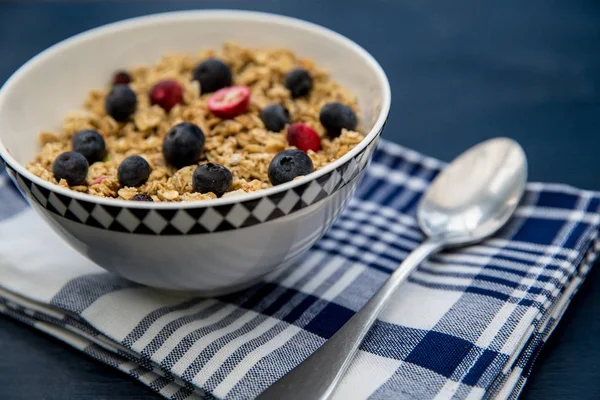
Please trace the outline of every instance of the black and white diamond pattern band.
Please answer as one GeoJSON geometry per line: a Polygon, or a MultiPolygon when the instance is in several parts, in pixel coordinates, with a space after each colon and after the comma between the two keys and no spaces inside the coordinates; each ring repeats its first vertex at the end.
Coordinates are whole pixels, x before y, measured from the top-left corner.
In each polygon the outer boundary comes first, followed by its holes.
{"type": "Polygon", "coordinates": [[[301,186],[279,193],[253,200],[239,202],[222,206],[191,208],[175,210],[155,210],[102,205],[91,202],[73,199],[39,186],[16,172],[7,164],[7,170],[23,194],[51,212],[75,222],[107,230],[152,235],[175,235],[198,234],[242,228],[273,220],[292,213],[326,198],[356,178],[367,165],[378,140],[373,140],[363,151],[332,172],[301,186]]]}

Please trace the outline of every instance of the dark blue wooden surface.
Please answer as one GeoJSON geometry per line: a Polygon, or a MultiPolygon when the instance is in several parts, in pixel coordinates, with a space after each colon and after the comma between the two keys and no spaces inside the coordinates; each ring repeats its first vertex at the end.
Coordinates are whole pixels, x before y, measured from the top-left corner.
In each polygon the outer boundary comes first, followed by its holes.
{"type": "MultiPolygon", "coordinates": [[[[0,3],[0,83],[33,55],[59,40],[101,24],[129,17],[168,10],[199,8],[230,8],[253,9],[294,16],[327,26],[353,39],[373,54],[387,71],[392,86],[393,100],[392,111],[384,137],[448,161],[469,146],[490,137],[501,135],[512,137],[521,142],[529,156],[531,180],[563,182],[590,189],[600,190],[600,162],[597,156],[600,138],[600,3],[596,0],[505,0],[501,2],[483,2],[479,0],[455,0],[447,2],[428,0],[239,0],[187,1],[28,2],[0,3]]],[[[0,399],[143,399],[158,398],[149,389],[125,376],[86,357],[58,342],[6,318],[0,316],[0,399]]],[[[600,292],[593,290],[600,282],[600,272],[594,270],[539,358],[523,396],[527,399],[600,399],[600,292]]]]}

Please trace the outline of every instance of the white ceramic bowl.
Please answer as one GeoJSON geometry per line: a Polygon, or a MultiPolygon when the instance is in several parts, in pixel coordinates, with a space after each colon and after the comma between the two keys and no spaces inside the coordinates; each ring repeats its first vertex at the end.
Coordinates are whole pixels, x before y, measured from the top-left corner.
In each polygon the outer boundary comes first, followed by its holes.
{"type": "Polygon", "coordinates": [[[390,90],[386,76],[379,64],[361,47],[337,33],[310,23],[287,17],[244,11],[193,11],[159,14],[117,22],[75,36],[49,48],[29,61],[10,77],[0,91],[0,154],[11,177],[36,211],[74,248],[104,268],[139,283],[164,289],[193,291],[207,295],[231,292],[255,282],[271,271],[291,265],[328,229],[347,203],[369,162],[389,112],[390,90]],[[303,56],[312,58],[329,70],[334,78],[357,95],[359,99],[361,127],[367,134],[364,140],[348,154],[330,165],[296,181],[243,196],[188,203],[149,203],[104,199],[67,190],[39,179],[24,168],[38,150],[38,133],[43,130],[60,130],[60,122],[66,113],[79,108],[89,89],[104,86],[115,69],[153,63],[165,54],[176,52],[194,53],[205,47],[220,47],[225,40],[253,47],[284,46],[303,56]]]}

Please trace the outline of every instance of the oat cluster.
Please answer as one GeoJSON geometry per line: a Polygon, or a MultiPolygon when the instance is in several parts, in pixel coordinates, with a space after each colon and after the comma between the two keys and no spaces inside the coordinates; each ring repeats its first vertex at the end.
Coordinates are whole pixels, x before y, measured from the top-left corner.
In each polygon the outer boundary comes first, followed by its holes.
{"type": "Polygon", "coordinates": [[[359,132],[344,130],[339,137],[330,140],[319,121],[319,109],[328,102],[339,102],[349,106],[358,114],[357,98],[340,86],[311,60],[300,58],[288,49],[249,49],[227,42],[220,51],[213,49],[205,50],[196,55],[173,54],[162,57],[155,65],[138,67],[128,71],[133,79],[130,86],[137,95],[137,110],[127,122],[119,123],[105,113],[104,99],[111,87],[90,91],[84,104],[85,111],[68,114],[63,122],[61,132],[40,132],[41,150],[27,167],[36,176],[72,190],[97,196],[130,200],[135,194],[148,194],[155,202],[193,201],[215,198],[214,193],[194,193],[192,185],[192,175],[197,165],[188,166],[178,170],[166,163],[162,153],[163,137],[172,126],[185,121],[192,122],[201,128],[206,138],[203,156],[199,164],[211,161],[227,167],[233,175],[233,186],[224,196],[238,195],[271,187],[267,172],[268,166],[274,156],[282,150],[292,148],[287,141],[285,128],[280,132],[267,131],[259,116],[261,108],[274,103],[282,104],[289,112],[291,121],[308,123],[321,137],[321,151],[307,151],[316,170],[341,157],[359,143],[364,136],[359,132]],[[210,93],[202,95],[198,82],[192,80],[192,71],[198,63],[210,57],[217,57],[230,66],[233,72],[233,85],[245,85],[251,89],[251,101],[247,112],[229,120],[218,119],[208,110],[207,103],[210,93]],[[104,138],[108,154],[105,159],[90,165],[86,183],[71,188],[64,179],[58,183],[52,172],[52,163],[60,153],[71,150],[71,137],[83,129],[96,129],[104,138]],[[120,186],[116,171],[122,160],[131,155],[139,155],[146,159],[152,168],[148,182],[137,188],[120,186]],[[157,105],[150,105],[149,92],[152,86],[163,79],[174,79],[184,87],[183,102],[167,112],[157,105]],[[293,99],[284,85],[284,75],[296,66],[307,69],[313,78],[313,89],[307,97],[293,99]]]}

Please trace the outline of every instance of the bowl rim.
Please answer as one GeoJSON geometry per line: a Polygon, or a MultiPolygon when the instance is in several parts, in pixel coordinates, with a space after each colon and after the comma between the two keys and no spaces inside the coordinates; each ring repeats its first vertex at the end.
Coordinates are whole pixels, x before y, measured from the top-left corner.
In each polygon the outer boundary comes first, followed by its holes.
{"type": "Polygon", "coordinates": [[[382,86],[381,108],[374,125],[357,146],[340,158],[320,169],[299,179],[269,188],[253,192],[243,195],[196,201],[151,203],[147,202],[135,202],[118,199],[110,199],[77,192],[64,188],[35,176],[11,156],[0,138],[0,157],[15,171],[37,185],[61,195],[81,201],[109,206],[146,209],[174,209],[203,208],[219,206],[254,200],[280,193],[311,182],[335,170],[359,154],[380,134],[387,119],[391,104],[391,91],[388,79],[383,69],[373,56],[358,44],[343,35],[323,26],[296,18],[272,13],[254,11],[218,9],[214,10],[194,10],[157,13],[125,19],[99,26],[71,36],[51,46],[34,56],[14,72],[0,88],[0,110],[6,100],[8,92],[38,63],[52,57],[62,50],[88,40],[92,40],[103,35],[158,23],[216,18],[234,18],[245,20],[261,21],[295,27],[301,29],[314,31],[330,40],[346,47],[353,51],[366,61],[376,73],[377,78],[382,86]]]}

